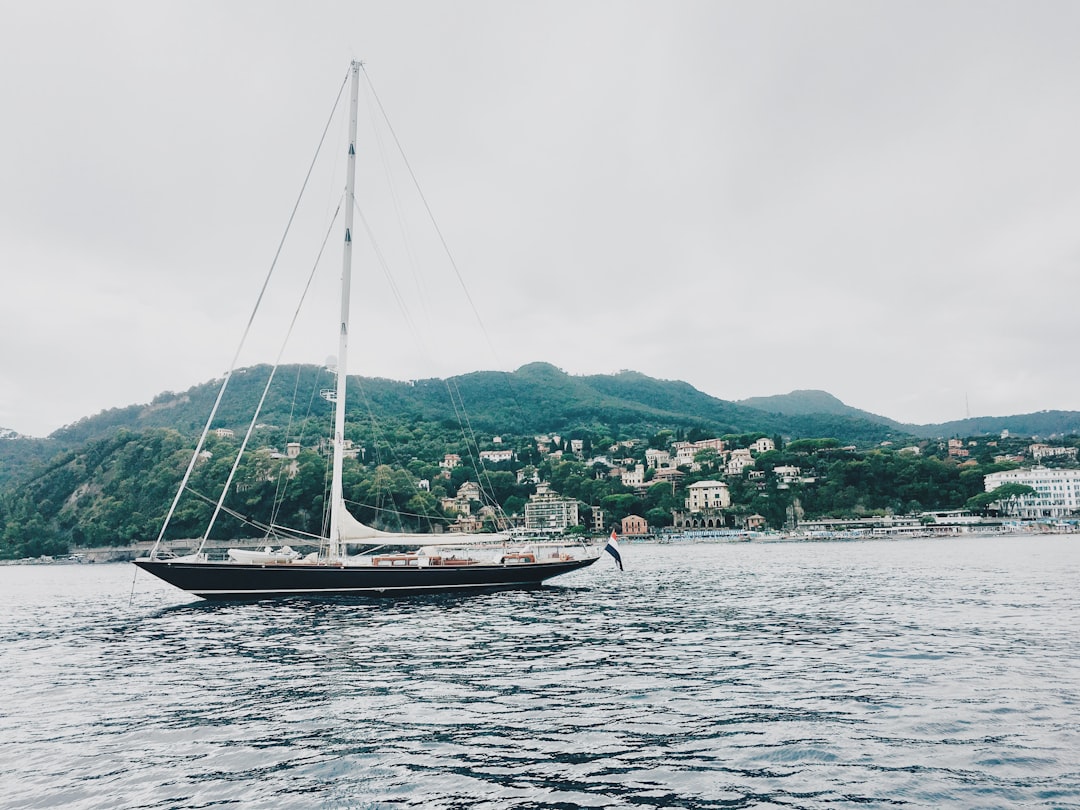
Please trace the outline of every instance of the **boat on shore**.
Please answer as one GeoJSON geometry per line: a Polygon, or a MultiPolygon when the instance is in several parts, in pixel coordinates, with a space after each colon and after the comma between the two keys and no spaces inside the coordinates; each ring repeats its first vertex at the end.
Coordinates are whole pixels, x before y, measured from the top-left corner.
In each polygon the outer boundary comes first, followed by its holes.
{"type": "Polygon", "coordinates": [[[179,557],[161,548],[166,530],[202,450],[231,373],[225,375],[221,390],[156,541],[148,554],[133,561],[136,566],[174,586],[203,598],[219,600],[256,599],[298,596],[391,595],[506,588],[536,587],[553,578],[594,564],[602,553],[599,545],[569,540],[522,538],[508,532],[445,535],[389,532],[364,524],[348,512],[343,489],[343,467],[346,454],[345,413],[351,283],[358,91],[361,62],[350,64],[351,94],[344,208],[344,252],[341,282],[336,388],[325,397],[335,405],[332,446],[333,455],[327,536],[306,540],[318,544],[318,550],[304,555],[287,545],[275,549],[272,544],[259,549],[229,548],[223,557],[213,557],[205,550],[213,523],[222,509],[231,474],[199,546],[192,553],[179,557]],[[351,554],[353,548],[365,548],[364,553],[351,554]]]}

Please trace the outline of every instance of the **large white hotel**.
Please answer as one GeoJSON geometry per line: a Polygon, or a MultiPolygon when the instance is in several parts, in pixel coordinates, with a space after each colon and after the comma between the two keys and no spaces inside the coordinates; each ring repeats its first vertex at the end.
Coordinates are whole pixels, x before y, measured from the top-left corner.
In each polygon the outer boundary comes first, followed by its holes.
{"type": "Polygon", "coordinates": [[[984,479],[985,491],[991,492],[1000,486],[1012,483],[1030,486],[1037,491],[1033,494],[1019,497],[1004,504],[1010,516],[1029,519],[1046,518],[1060,518],[1074,516],[1080,509],[1080,469],[1053,469],[1035,467],[1028,469],[1018,469],[987,474],[984,479]]]}

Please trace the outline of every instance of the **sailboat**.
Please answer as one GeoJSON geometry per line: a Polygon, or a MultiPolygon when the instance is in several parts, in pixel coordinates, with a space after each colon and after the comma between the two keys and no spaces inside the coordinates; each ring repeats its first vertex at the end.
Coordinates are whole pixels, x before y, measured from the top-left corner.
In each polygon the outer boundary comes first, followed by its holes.
{"type": "MultiPolygon", "coordinates": [[[[358,96],[360,61],[351,63],[350,116],[346,173],[343,270],[341,279],[340,320],[336,388],[327,399],[334,403],[333,454],[327,537],[320,538],[318,551],[304,555],[288,546],[258,550],[231,548],[222,559],[213,559],[205,549],[209,528],[194,553],[178,557],[161,548],[166,528],[184,490],[213,420],[212,411],[157,540],[148,554],[133,564],[176,587],[209,600],[261,599],[300,596],[314,597],[344,595],[375,596],[540,586],[547,580],[594,564],[601,554],[599,546],[570,540],[523,538],[510,532],[470,535],[445,535],[387,532],[360,522],[347,509],[342,483],[343,463],[346,453],[345,414],[350,303],[358,96]],[[349,549],[360,545],[370,550],[350,555],[349,549]]],[[[213,516],[222,508],[224,493],[213,516]]]]}

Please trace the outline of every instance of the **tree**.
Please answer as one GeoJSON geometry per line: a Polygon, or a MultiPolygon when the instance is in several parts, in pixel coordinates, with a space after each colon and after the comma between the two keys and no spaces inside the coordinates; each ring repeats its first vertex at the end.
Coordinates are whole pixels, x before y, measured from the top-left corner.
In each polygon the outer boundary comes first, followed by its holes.
{"type": "Polygon", "coordinates": [[[1032,494],[1036,492],[1031,486],[1013,483],[1009,483],[1000,486],[990,492],[985,492],[967,499],[966,508],[972,511],[983,513],[990,511],[991,505],[997,503],[1001,505],[1003,511],[1008,511],[1008,505],[1013,499],[1032,494]]]}
{"type": "Polygon", "coordinates": [[[717,467],[719,460],[719,455],[716,449],[711,447],[707,447],[695,452],[694,457],[694,462],[700,465],[703,470],[714,471],[717,467]]]}
{"type": "Polygon", "coordinates": [[[636,496],[632,494],[612,494],[604,497],[601,501],[601,507],[611,515],[612,522],[616,522],[630,514],[637,514],[640,510],[640,503],[636,496]]]}

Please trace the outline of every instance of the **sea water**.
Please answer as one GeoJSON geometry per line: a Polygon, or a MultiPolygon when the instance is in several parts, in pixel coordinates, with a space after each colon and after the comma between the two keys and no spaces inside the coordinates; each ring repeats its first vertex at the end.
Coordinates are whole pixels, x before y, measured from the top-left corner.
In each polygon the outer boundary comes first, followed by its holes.
{"type": "Polygon", "coordinates": [[[625,573],[608,558],[539,590],[404,598],[218,604],[199,601],[125,565],[11,566],[0,569],[0,808],[398,808],[1080,807],[1080,535],[842,542],[624,545],[625,573]]]}

